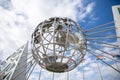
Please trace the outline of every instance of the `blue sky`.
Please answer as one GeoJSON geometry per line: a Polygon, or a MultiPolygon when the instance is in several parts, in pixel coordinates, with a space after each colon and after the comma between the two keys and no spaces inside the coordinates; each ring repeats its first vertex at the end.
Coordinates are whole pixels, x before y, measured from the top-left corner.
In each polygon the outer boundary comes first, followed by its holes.
{"type": "Polygon", "coordinates": [[[120,0],[88,0],[88,2],[93,2],[91,1],[95,2],[95,5],[91,14],[88,15],[90,16],[88,16],[83,20],[87,21],[84,23],[82,22],[78,22],[83,26],[84,26],[88,28],[88,27],[92,27],[105,23],[115,20],[113,19],[112,6],[117,5],[119,5],[120,4],[120,0]],[[91,15],[94,15],[93,18],[90,18],[91,15]],[[85,23],[87,22],[89,24],[86,25],[85,23]],[[90,22],[91,20],[92,24],[88,22],[90,22]]]}
{"type": "MultiPolygon", "coordinates": [[[[84,30],[109,22],[113,21],[112,6],[115,5],[120,5],[120,0],[48,0],[50,1],[46,0],[0,0],[0,30],[1,28],[0,35],[0,59],[2,60],[6,58],[11,54],[18,48],[22,45],[26,43],[32,37],[30,37],[36,26],[42,21],[51,17],[57,17],[55,16],[64,17],[68,17],[74,20],[80,24],[78,25],[81,25],[83,29],[84,30]]],[[[87,54],[85,58],[87,59],[84,64],[85,68],[85,76],[87,76],[85,80],[99,80],[97,77],[99,77],[99,74],[97,72],[96,64],[93,60],[93,57],[88,57],[91,55],[87,54]],[[96,77],[93,77],[96,73],[97,74],[96,77]]],[[[107,66],[101,63],[100,62],[100,67],[102,67],[102,69],[105,80],[119,80],[120,78],[120,74],[114,72],[114,70],[113,70],[107,66]]],[[[82,65],[79,65],[78,68],[77,68],[70,72],[70,80],[80,80],[80,77],[82,80],[82,73],[81,71],[82,65]]],[[[52,73],[48,73],[47,71],[43,70],[42,78],[44,80],[43,78],[47,78],[45,79],[48,80],[50,79],[46,79],[52,76],[52,73]],[[43,76],[46,75],[48,76],[43,76]]],[[[56,74],[56,76],[55,80],[57,80],[57,78],[58,76],[60,80],[66,80],[66,73],[62,74],[60,76],[56,74]]],[[[34,73],[31,77],[30,80],[34,80],[36,79],[38,74],[34,73]]],[[[105,48],[103,49],[107,51],[112,51],[112,50],[105,48]]],[[[37,69],[40,67],[37,67],[35,71],[38,72],[37,69]]]]}

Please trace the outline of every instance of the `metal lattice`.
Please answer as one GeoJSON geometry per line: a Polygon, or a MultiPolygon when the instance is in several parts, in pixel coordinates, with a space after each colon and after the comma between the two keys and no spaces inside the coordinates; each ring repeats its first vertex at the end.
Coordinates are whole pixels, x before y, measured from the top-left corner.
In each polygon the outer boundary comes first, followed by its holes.
{"type": "Polygon", "coordinates": [[[75,68],[83,59],[85,54],[86,48],[86,41],[84,37],[84,35],[80,27],[77,23],[72,20],[68,18],[64,18],[54,17],[56,18],[51,18],[40,23],[37,27],[32,35],[32,49],[34,57],[34,59],[38,62],[41,67],[53,72],[62,72],[69,71],[75,68]]]}

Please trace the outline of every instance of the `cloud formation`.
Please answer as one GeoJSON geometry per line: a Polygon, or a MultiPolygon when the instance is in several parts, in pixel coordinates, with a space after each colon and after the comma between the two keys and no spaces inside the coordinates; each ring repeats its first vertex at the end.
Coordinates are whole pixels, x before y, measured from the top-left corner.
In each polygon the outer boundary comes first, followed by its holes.
{"type": "Polygon", "coordinates": [[[75,0],[77,1],[71,0],[51,0],[33,0],[1,0],[0,3],[0,13],[1,11],[0,18],[0,29],[2,30],[0,33],[0,51],[2,51],[3,56],[2,56],[4,60],[7,56],[5,55],[9,54],[13,54],[11,53],[23,44],[28,40],[29,40],[32,33],[35,27],[42,21],[51,17],[57,17],[55,16],[64,17],[68,17],[76,21],[79,19],[83,20],[87,15],[88,14],[90,14],[93,8],[94,4],[94,2],[88,3],[86,8],[82,0],[75,0]],[[78,10],[79,9],[81,10],[78,10]]]}
{"type": "MultiPolygon", "coordinates": [[[[68,17],[76,21],[82,21],[91,14],[90,18],[94,18],[95,19],[93,14],[92,14],[95,4],[94,2],[91,2],[87,4],[83,3],[86,1],[80,0],[40,0],[0,0],[0,30],[1,28],[0,35],[0,59],[2,59],[2,60],[6,58],[11,54],[18,48],[29,40],[30,40],[31,36],[32,33],[37,25],[42,21],[51,17],[57,17],[55,16],[62,17],[68,17]]],[[[85,76],[87,76],[86,80],[94,80],[98,80],[98,78],[95,78],[99,76],[99,75],[93,78],[92,78],[90,77],[97,73],[97,74],[99,73],[94,71],[96,65],[93,61],[92,63],[92,59],[87,56],[86,55],[86,60],[84,64],[83,64],[85,71],[85,76]],[[86,66],[87,64],[87,68],[86,66]]],[[[82,68],[81,70],[82,65],[79,65],[77,68],[71,71],[70,72],[70,79],[73,80],[78,80],[83,78],[82,68]]],[[[42,77],[41,79],[51,79],[52,73],[48,73],[47,71],[43,70],[42,77]]],[[[59,78],[59,80],[66,80],[67,78],[66,73],[65,73],[58,75],[57,73],[55,79],[59,78]]],[[[30,80],[37,80],[38,78],[38,73],[33,73],[35,74],[31,76],[30,80]]],[[[103,66],[100,64],[101,67],[103,67],[102,71],[106,70],[107,71],[102,74],[108,74],[109,72],[108,68],[105,66],[103,66]]],[[[35,70],[35,72],[40,72],[38,71],[39,66],[37,66],[35,70]]],[[[114,78],[117,75],[113,75],[114,78]]],[[[111,77],[110,76],[108,80],[110,80],[111,77]]],[[[112,70],[111,73],[114,73],[112,70]]],[[[98,52],[97,50],[96,52],[98,52]]]]}

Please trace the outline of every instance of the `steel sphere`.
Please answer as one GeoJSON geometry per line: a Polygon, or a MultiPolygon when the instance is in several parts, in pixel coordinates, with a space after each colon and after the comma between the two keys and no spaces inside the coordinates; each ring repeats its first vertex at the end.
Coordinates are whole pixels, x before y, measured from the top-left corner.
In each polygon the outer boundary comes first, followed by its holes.
{"type": "Polygon", "coordinates": [[[54,18],[49,18],[49,19],[42,22],[37,26],[32,35],[31,44],[32,42],[32,48],[33,56],[37,63],[43,68],[49,71],[56,72],[61,73],[59,72],[64,72],[69,71],[73,69],[79,65],[83,60],[85,55],[86,49],[86,42],[83,31],[82,30],[80,26],[74,21],[72,19],[66,18],[52,17],[54,18]]]}

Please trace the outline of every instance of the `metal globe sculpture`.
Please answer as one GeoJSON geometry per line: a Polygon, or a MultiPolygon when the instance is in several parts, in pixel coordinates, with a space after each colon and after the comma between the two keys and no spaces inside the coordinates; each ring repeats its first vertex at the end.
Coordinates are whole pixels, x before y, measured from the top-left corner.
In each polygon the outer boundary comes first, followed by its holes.
{"type": "Polygon", "coordinates": [[[40,23],[36,28],[32,35],[32,48],[33,56],[37,63],[43,68],[49,71],[56,72],[61,73],[59,72],[64,72],[69,71],[73,69],[79,65],[83,60],[85,55],[86,49],[86,41],[84,37],[84,33],[82,31],[81,27],[74,21],[68,18],[64,18],[54,17],[55,18],[51,18],[40,23]]]}

